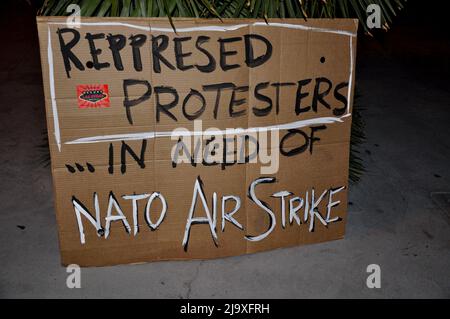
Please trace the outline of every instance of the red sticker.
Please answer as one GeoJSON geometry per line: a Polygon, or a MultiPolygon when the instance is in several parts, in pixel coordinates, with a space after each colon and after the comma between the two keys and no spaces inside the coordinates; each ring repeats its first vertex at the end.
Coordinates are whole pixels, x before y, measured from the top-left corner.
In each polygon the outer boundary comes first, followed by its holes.
{"type": "Polygon", "coordinates": [[[92,85],[78,85],[77,88],[78,104],[79,108],[89,108],[106,107],[110,107],[110,102],[108,89],[108,85],[104,84],[96,84],[92,85]]]}

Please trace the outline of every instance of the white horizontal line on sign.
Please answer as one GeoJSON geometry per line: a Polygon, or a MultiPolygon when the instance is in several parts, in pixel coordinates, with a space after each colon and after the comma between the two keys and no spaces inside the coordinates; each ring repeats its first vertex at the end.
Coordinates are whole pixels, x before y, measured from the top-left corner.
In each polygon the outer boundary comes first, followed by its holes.
{"type": "Polygon", "coordinates": [[[96,136],[81,138],[64,143],[67,144],[80,144],[104,142],[109,142],[121,140],[133,140],[150,139],[159,137],[184,136],[197,136],[206,135],[210,136],[223,135],[236,135],[261,132],[262,131],[273,131],[294,129],[319,124],[330,124],[338,122],[343,122],[343,118],[349,117],[352,114],[348,113],[340,117],[324,117],[305,120],[296,121],[284,124],[261,127],[256,127],[244,129],[242,128],[231,128],[223,130],[191,131],[162,131],[134,133],[96,136]]]}
{"type": "MultiPolygon", "coordinates": [[[[176,28],[176,32],[195,32],[199,31],[220,32],[232,31],[251,26],[262,26],[286,28],[308,31],[337,34],[356,37],[356,33],[347,31],[313,27],[285,23],[269,22],[255,22],[253,23],[249,23],[233,25],[213,26],[203,26],[183,28],[176,28]]],[[[138,29],[150,32],[152,31],[161,32],[175,32],[174,28],[149,27],[120,22],[80,22],[79,25],[92,26],[120,26],[138,29]]],[[[64,25],[67,23],[65,22],[50,22],[47,24],[64,25]]]]}

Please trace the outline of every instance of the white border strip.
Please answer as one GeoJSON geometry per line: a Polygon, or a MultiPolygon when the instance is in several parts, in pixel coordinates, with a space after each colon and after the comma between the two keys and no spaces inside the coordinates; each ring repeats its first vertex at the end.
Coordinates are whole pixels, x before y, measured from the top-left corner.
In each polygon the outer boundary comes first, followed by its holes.
{"type": "MultiPolygon", "coordinates": [[[[80,22],[79,25],[92,26],[120,26],[132,28],[150,32],[153,31],[171,33],[196,32],[200,31],[221,32],[232,31],[251,26],[255,26],[276,27],[294,29],[308,31],[327,33],[350,36],[351,37],[356,37],[356,33],[342,30],[338,30],[323,28],[311,27],[300,25],[284,23],[268,22],[257,22],[233,25],[213,26],[201,26],[182,28],[176,28],[176,32],[173,28],[149,27],[120,22],[80,22]]],[[[59,25],[65,25],[67,22],[48,22],[48,24],[59,25]]]]}
{"type": "Polygon", "coordinates": [[[347,114],[340,117],[324,117],[305,120],[296,121],[284,124],[261,127],[256,127],[244,129],[240,128],[230,128],[223,130],[190,131],[164,131],[146,132],[126,134],[121,134],[97,136],[81,138],[64,143],[67,144],[80,144],[104,142],[110,142],[122,140],[132,140],[151,139],[160,137],[185,136],[200,136],[205,135],[209,136],[226,135],[237,135],[270,131],[286,130],[304,127],[315,124],[330,124],[338,122],[343,122],[343,118],[350,116],[352,114],[347,114]]]}
{"type": "MultiPolygon", "coordinates": [[[[309,125],[318,124],[327,124],[341,122],[343,118],[350,116],[351,94],[353,83],[354,64],[353,43],[353,39],[357,34],[352,32],[299,25],[283,23],[275,23],[255,22],[246,24],[215,26],[204,26],[184,28],[177,28],[176,32],[194,32],[198,31],[221,32],[231,31],[250,26],[265,26],[285,28],[349,36],[350,48],[350,70],[347,99],[347,114],[341,117],[326,117],[297,121],[280,125],[242,129],[231,129],[215,131],[207,131],[207,134],[219,135],[228,134],[242,134],[264,130],[269,131],[304,127],[309,125]]],[[[107,142],[121,140],[135,140],[147,138],[164,137],[172,136],[172,132],[145,132],[141,133],[124,134],[87,137],[63,143],[66,144],[79,144],[86,143],[107,142]]],[[[53,52],[52,51],[50,26],[48,26],[48,55],[49,73],[50,91],[54,125],[54,132],[56,143],[61,153],[61,139],[58,114],[55,92],[54,77],[53,52]]],[[[90,26],[122,26],[147,31],[152,31],[172,33],[175,32],[172,28],[148,27],[120,22],[80,22],[81,25],[90,26]]],[[[186,133],[186,135],[201,135],[206,132],[191,131],[186,133]]],[[[66,25],[66,22],[46,22],[49,25],[66,25]]]]}
{"type": "Polygon", "coordinates": [[[53,54],[52,49],[51,36],[50,27],[48,27],[48,56],[49,74],[50,90],[52,110],[53,115],[54,129],[54,133],[57,146],[59,151],[61,151],[61,142],[59,122],[55,91],[54,78],[53,54]]]}
{"type": "Polygon", "coordinates": [[[354,69],[353,65],[354,61],[353,46],[353,37],[349,37],[350,47],[350,71],[348,85],[347,104],[347,113],[350,113],[351,98],[351,94],[352,90],[351,90],[353,83],[353,77],[354,69]]]}

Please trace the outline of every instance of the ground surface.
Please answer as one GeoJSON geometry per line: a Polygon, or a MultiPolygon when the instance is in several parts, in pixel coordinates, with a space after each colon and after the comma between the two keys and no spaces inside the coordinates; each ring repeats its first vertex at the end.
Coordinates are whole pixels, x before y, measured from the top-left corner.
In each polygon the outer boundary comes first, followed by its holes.
{"type": "Polygon", "coordinates": [[[66,284],[66,271],[59,263],[57,233],[52,201],[51,169],[39,165],[40,152],[36,145],[41,144],[45,121],[38,47],[33,15],[21,1],[15,1],[16,12],[2,10],[0,34],[3,41],[0,60],[0,297],[160,297],[165,298],[230,297],[273,297],[277,298],[342,297],[450,297],[450,217],[432,201],[432,192],[450,192],[450,91],[448,85],[448,46],[436,40],[440,36],[422,29],[410,30],[400,26],[378,44],[368,43],[359,51],[357,83],[362,96],[359,103],[365,106],[367,143],[361,148],[368,171],[357,186],[351,186],[349,219],[346,238],[339,241],[216,260],[184,262],[162,262],[137,265],[82,269],[82,289],[67,289],[66,284]],[[382,272],[382,289],[366,288],[366,267],[370,264],[380,264],[382,272]]]}

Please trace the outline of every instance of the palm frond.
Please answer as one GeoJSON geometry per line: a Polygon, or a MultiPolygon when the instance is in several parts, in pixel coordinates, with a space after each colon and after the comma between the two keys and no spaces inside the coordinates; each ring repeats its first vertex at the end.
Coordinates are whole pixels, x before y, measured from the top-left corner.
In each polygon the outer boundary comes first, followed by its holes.
{"type": "Polygon", "coordinates": [[[118,16],[161,17],[171,17],[228,18],[262,18],[266,19],[275,18],[356,18],[360,20],[362,29],[367,32],[371,32],[366,25],[367,7],[371,4],[379,5],[381,9],[381,23],[384,29],[389,29],[393,19],[404,6],[407,0],[270,0],[148,0],[46,0],[38,14],[46,16],[65,16],[71,14],[65,10],[71,4],[78,4],[81,8],[81,16],[88,16],[111,17],[118,16]]]}

